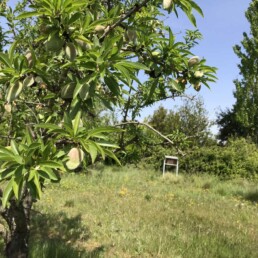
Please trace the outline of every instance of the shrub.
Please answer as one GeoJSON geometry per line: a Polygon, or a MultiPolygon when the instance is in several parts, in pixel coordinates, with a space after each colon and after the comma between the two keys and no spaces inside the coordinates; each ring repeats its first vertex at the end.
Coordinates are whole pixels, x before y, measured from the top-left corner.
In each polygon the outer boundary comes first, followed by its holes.
{"type": "Polygon", "coordinates": [[[250,178],[254,178],[258,177],[258,150],[256,144],[250,143],[245,139],[236,139],[234,140],[230,140],[226,146],[220,146],[204,147],[195,149],[190,152],[186,157],[182,158],[180,164],[181,164],[180,169],[182,169],[187,173],[207,173],[214,174],[220,176],[224,178],[243,177],[250,178]]]}

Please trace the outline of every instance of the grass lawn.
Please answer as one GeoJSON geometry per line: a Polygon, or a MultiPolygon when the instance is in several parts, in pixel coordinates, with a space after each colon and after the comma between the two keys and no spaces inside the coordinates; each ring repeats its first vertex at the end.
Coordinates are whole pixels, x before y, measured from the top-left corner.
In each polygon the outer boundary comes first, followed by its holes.
{"type": "Polygon", "coordinates": [[[96,257],[155,257],[184,258],[238,257],[258,258],[258,184],[242,179],[237,179],[229,181],[221,181],[217,178],[212,176],[195,176],[181,175],[177,177],[168,172],[164,178],[158,172],[131,167],[123,168],[111,167],[105,168],[100,166],[88,174],[69,174],[58,184],[53,185],[49,184],[45,190],[42,200],[35,205],[33,213],[31,244],[31,257],[35,258],[96,257]]]}

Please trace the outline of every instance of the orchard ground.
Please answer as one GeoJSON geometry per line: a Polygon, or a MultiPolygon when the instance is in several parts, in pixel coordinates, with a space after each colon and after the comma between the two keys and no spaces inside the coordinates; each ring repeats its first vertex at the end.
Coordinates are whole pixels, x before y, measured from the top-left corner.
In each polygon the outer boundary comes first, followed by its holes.
{"type": "Polygon", "coordinates": [[[147,257],[199,257],[249,257],[247,258],[258,257],[258,187],[257,182],[238,179],[223,181],[216,177],[209,175],[193,175],[181,174],[177,177],[172,173],[167,173],[163,178],[160,172],[147,169],[132,167],[106,167],[99,164],[86,174],[68,174],[64,176],[60,183],[47,185],[42,200],[38,201],[34,207],[33,213],[30,257],[44,258],[55,257],[147,257]]]}

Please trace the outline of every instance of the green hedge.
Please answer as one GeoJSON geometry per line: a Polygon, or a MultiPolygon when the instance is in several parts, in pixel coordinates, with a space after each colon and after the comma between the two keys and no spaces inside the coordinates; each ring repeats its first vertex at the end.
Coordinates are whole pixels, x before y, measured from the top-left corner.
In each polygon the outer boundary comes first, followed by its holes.
{"type": "Polygon", "coordinates": [[[258,178],[258,150],[256,144],[250,143],[244,139],[237,139],[235,140],[230,140],[226,146],[216,146],[199,148],[191,151],[188,155],[180,159],[180,169],[185,171],[187,173],[208,173],[213,174],[227,178],[237,177],[254,178],[258,178]]]}

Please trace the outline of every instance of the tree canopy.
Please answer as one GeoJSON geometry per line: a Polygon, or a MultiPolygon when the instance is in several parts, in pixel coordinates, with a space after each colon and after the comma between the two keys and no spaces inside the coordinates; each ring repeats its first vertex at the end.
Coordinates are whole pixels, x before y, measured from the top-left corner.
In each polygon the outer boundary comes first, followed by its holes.
{"type": "Polygon", "coordinates": [[[258,56],[257,52],[258,44],[258,20],[257,16],[258,12],[258,0],[253,0],[246,12],[246,17],[250,24],[250,33],[244,33],[241,45],[234,46],[234,52],[240,59],[239,72],[242,78],[234,81],[235,87],[234,95],[236,102],[231,109],[221,112],[218,117],[217,121],[220,128],[220,140],[226,140],[231,136],[237,136],[250,137],[256,144],[258,141],[258,85],[257,81],[258,75],[258,56]]]}
{"type": "Polygon", "coordinates": [[[1,136],[4,142],[0,149],[0,179],[4,184],[1,202],[2,213],[9,225],[11,231],[7,252],[7,257],[18,257],[21,253],[26,255],[29,229],[27,220],[32,202],[42,197],[42,189],[46,181],[59,182],[62,172],[75,170],[79,167],[95,161],[97,157],[110,157],[120,163],[113,151],[117,146],[109,141],[108,135],[119,130],[111,127],[100,127],[92,128],[87,117],[94,113],[96,108],[103,104],[107,109],[127,106],[136,112],[143,106],[164,98],[179,96],[190,86],[199,91],[202,84],[208,86],[209,82],[215,80],[215,68],[205,65],[206,61],[193,54],[191,50],[200,35],[197,31],[187,32],[184,41],[178,41],[170,27],[163,22],[161,17],[173,12],[177,15],[180,9],[185,13],[192,23],[197,25],[193,12],[203,15],[201,8],[193,1],[187,0],[144,0],[140,1],[108,0],[99,1],[95,0],[24,0],[17,3],[13,9],[1,1],[1,16],[5,18],[7,24],[3,27],[3,50],[0,54],[0,78],[1,136]],[[22,213],[25,220],[19,219],[22,213]],[[141,79],[139,74],[145,74],[141,79]],[[21,237],[21,231],[25,233],[21,237]]]}
{"type": "Polygon", "coordinates": [[[148,119],[150,124],[156,129],[166,135],[182,134],[188,141],[190,146],[201,146],[206,144],[211,135],[209,131],[210,127],[212,124],[209,120],[206,109],[205,111],[203,100],[199,98],[186,99],[180,107],[176,109],[168,110],[161,106],[156,110],[154,112],[152,116],[148,119]]]}

